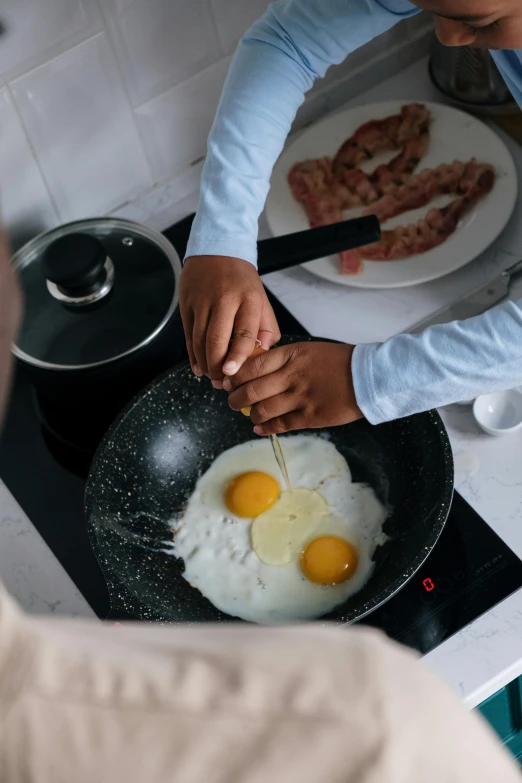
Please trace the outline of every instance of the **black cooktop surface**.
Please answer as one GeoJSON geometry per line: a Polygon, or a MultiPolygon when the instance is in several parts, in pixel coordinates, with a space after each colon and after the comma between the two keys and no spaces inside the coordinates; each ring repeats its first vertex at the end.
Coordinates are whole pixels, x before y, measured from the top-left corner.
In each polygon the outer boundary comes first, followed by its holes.
{"type": "MultiPolygon", "coordinates": [[[[36,411],[32,388],[24,376],[17,372],[10,406],[0,446],[0,476],[98,616],[118,619],[148,615],[126,593],[121,585],[111,585],[111,599],[105,580],[90,544],[83,512],[83,501],[88,455],[74,454],[45,434],[36,411]]],[[[455,495],[449,518],[441,538],[421,569],[397,595],[362,621],[381,628],[394,638],[424,653],[429,651],[522,586],[522,563],[459,494],[455,495]]],[[[306,334],[303,328],[269,292],[283,334],[306,334]]],[[[191,222],[190,218],[167,230],[166,234],[182,256],[191,222]]]]}
{"type": "Polygon", "coordinates": [[[379,609],[373,612],[361,621],[385,630],[388,635],[423,653],[428,652],[522,586],[522,562],[459,494],[455,493],[447,523],[436,546],[421,568],[399,593],[379,609]]]}

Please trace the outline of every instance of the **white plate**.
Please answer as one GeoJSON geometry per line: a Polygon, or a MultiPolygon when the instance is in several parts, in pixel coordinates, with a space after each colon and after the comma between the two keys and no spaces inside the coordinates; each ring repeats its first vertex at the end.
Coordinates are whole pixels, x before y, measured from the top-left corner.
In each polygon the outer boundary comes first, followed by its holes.
{"type": "MultiPolygon", "coordinates": [[[[432,118],[429,148],[418,169],[434,167],[444,162],[450,163],[456,159],[466,161],[473,157],[495,166],[496,180],[493,190],[477,203],[476,207],[464,217],[456,231],[441,246],[401,261],[385,262],[364,262],[364,272],[356,276],[340,275],[338,258],[333,256],[304,264],[305,268],[320,277],[338,284],[366,288],[389,288],[411,286],[447,275],[468,263],[483,251],[503,230],[514,208],[517,192],[517,172],[511,155],[502,140],[482,122],[459,110],[440,104],[426,103],[432,113],[432,118]]],[[[378,103],[351,108],[334,115],[309,128],[284,151],[274,168],[266,208],[267,219],[272,233],[277,236],[307,229],[308,222],[301,205],[294,200],[287,182],[287,174],[294,163],[301,160],[335,154],[340,145],[364,122],[398,113],[407,100],[378,103]]],[[[398,216],[384,224],[386,228],[417,221],[429,209],[425,207],[398,216]]],[[[449,197],[430,202],[430,207],[448,203],[449,197]]],[[[345,212],[345,218],[359,215],[362,209],[345,212]]],[[[385,157],[379,156],[369,166],[370,170],[385,157]]]]}

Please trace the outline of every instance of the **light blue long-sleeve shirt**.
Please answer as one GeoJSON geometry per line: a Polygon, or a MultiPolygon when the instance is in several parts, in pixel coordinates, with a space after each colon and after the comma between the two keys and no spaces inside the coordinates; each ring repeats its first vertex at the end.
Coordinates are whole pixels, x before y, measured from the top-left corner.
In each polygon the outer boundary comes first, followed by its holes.
{"type": "MultiPolygon", "coordinates": [[[[255,264],[258,218],[267,196],[272,168],[283,147],[296,112],[315,79],[323,76],[330,65],[342,62],[349,53],[419,10],[406,0],[279,0],[253,25],[241,41],[231,66],[208,142],[208,152],[202,176],[200,201],[186,254],[236,256],[255,264]]],[[[462,322],[434,327],[417,336],[398,335],[381,344],[358,345],[353,355],[352,369],[358,405],[371,423],[379,423],[489,392],[522,384],[522,301],[502,305],[481,316],[462,322]]],[[[522,106],[522,50],[493,52],[494,58],[515,99],[522,106]]]]}

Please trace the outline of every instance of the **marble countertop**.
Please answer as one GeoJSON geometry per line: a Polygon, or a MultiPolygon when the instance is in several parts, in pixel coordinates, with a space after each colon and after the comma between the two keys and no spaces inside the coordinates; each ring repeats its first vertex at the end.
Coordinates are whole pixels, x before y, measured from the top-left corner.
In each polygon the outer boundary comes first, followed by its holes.
{"type": "Polygon", "coordinates": [[[0,573],[2,580],[9,591],[28,612],[36,614],[49,614],[95,618],[95,614],[42,538],[2,481],[0,479],[0,573]]]}
{"type": "MultiPolygon", "coordinates": [[[[513,217],[499,238],[475,261],[450,276],[415,288],[372,291],[337,286],[321,280],[300,268],[265,276],[264,282],[297,319],[313,334],[355,343],[385,340],[483,284],[519,259],[522,252],[522,222],[517,219],[522,209],[522,192],[513,217]]],[[[475,426],[470,408],[455,407],[442,412],[454,450],[456,469],[456,487],[464,497],[522,559],[522,432],[499,439],[487,437],[475,426]]],[[[522,672],[522,594],[520,590],[425,656],[425,662],[457,691],[471,708],[475,706],[522,672]]],[[[93,617],[92,611],[6,488],[0,480],[0,573],[8,588],[28,611],[93,617]]],[[[426,61],[420,61],[357,99],[354,103],[367,103],[393,98],[408,100],[441,100],[428,79],[426,61]]],[[[169,208],[169,194],[167,190],[118,211],[119,216],[142,221],[162,229],[194,209],[197,200],[192,193],[174,208],[169,208]]],[[[522,151],[512,139],[499,131],[510,149],[522,174],[522,151]]],[[[522,285],[511,294],[522,297],[522,285]]],[[[266,233],[266,225],[261,220],[261,236],[266,233]]]]}

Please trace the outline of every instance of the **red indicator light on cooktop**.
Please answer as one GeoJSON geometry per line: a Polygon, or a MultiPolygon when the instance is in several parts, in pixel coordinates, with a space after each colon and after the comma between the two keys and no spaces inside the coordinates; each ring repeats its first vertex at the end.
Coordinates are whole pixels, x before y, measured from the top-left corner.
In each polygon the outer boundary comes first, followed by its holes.
{"type": "Polygon", "coordinates": [[[435,585],[431,578],[427,578],[423,580],[423,586],[426,591],[429,592],[433,591],[435,589],[435,585]]]}

